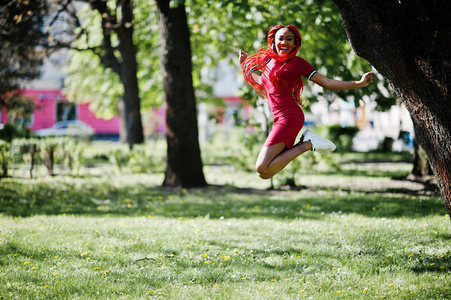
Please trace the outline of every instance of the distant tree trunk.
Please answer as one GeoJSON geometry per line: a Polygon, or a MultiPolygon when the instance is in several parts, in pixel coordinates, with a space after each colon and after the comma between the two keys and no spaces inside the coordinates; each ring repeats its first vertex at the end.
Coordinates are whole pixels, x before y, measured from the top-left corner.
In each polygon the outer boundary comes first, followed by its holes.
{"type": "Polygon", "coordinates": [[[116,15],[111,15],[107,5],[107,1],[101,0],[90,0],[91,7],[99,12],[102,17],[103,43],[104,52],[100,57],[102,63],[107,67],[112,68],[119,76],[124,88],[124,94],[122,98],[124,113],[124,117],[123,121],[126,129],[126,140],[131,150],[134,144],[144,142],[143,130],[140,109],[140,103],[137,73],[136,48],[133,42],[133,18],[132,5],[130,0],[120,0],[122,19],[118,20],[116,15]],[[110,31],[114,30],[119,38],[117,50],[112,44],[110,31]],[[120,52],[120,60],[114,55],[116,50],[120,52]]]}
{"type": "Polygon", "coordinates": [[[451,217],[451,75],[451,0],[409,1],[385,0],[382,5],[380,1],[364,0],[333,0],[341,11],[344,27],[353,47],[358,55],[368,60],[390,83],[409,111],[417,133],[416,137],[426,152],[433,171],[435,175],[448,212],[451,217]]]}
{"type": "Polygon", "coordinates": [[[137,73],[136,48],[133,42],[133,14],[130,1],[122,0],[122,21],[124,25],[117,31],[120,41],[118,47],[122,60],[121,67],[122,65],[121,80],[124,86],[124,94],[123,98],[124,102],[124,110],[126,117],[127,140],[130,148],[131,149],[135,143],[143,143],[144,141],[143,131],[140,108],[140,103],[137,73]]]}
{"type": "Polygon", "coordinates": [[[188,187],[205,186],[206,182],[204,177],[198,137],[198,130],[196,104],[192,79],[192,71],[190,38],[185,7],[182,3],[175,7],[169,7],[170,0],[156,0],[159,22],[159,31],[161,43],[160,58],[164,84],[165,100],[167,104],[166,112],[167,134],[167,165],[163,185],[174,187],[179,186],[188,187]]]}
{"type": "Polygon", "coordinates": [[[30,154],[31,164],[29,172],[30,174],[30,178],[33,178],[33,170],[36,164],[36,159],[37,145],[30,145],[29,152],[30,154]]]}
{"type": "Polygon", "coordinates": [[[122,100],[118,102],[118,110],[120,119],[119,126],[119,139],[120,143],[127,143],[128,139],[126,121],[125,123],[126,117],[124,106],[124,101],[122,100]]]}
{"type": "MultiPolygon", "coordinates": [[[[413,168],[411,174],[415,176],[419,176],[421,177],[429,175],[433,175],[433,172],[428,159],[426,152],[420,144],[417,138],[415,137],[414,140],[413,166],[413,168]]],[[[416,132],[415,135],[416,136],[416,132]]]]}
{"type": "MultiPolygon", "coordinates": [[[[50,176],[54,176],[53,170],[54,168],[54,156],[55,146],[53,145],[49,145],[44,149],[45,153],[44,162],[45,160],[45,165],[48,171],[48,175],[50,176]]],[[[30,177],[32,174],[30,170],[30,172],[30,177]]],[[[31,170],[33,169],[32,167],[31,170]]]]}

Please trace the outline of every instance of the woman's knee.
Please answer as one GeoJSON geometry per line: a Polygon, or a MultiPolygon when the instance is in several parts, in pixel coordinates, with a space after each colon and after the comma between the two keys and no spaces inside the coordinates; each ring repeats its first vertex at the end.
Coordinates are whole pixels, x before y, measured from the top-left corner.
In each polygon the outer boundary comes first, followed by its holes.
{"type": "Polygon", "coordinates": [[[260,176],[260,174],[264,174],[267,170],[267,167],[261,164],[258,164],[258,162],[255,166],[255,170],[260,176]]]}
{"type": "Polygon", "coordinates": [[[271,173],[267,167],[261,165],[257,165],[256,167],[256,171],[260,178],[265,179],[270,179],[274,174],[271,173]]]}
{"type": "Polygon", "coordinates": [[[263,173],[258,173],[258,174],[260,178],[265,180],[270,179],[275,175],[273,174],[268,173],[262,174],[263,173]]]}

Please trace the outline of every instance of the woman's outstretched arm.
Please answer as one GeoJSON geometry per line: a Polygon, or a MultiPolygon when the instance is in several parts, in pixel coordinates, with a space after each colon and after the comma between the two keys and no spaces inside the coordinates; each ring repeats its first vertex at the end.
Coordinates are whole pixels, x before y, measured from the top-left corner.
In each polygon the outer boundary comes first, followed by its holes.
{"type": "Polygon", "coordinates": [[[328,78],[318,73],[316,73],[312,76],[311,81],[329,90],[344,90],[358,88],[365,87],[370,84],[373,80],[373,72],[369,72],[365,73],[359,81],[342,81],[328,78]]]}

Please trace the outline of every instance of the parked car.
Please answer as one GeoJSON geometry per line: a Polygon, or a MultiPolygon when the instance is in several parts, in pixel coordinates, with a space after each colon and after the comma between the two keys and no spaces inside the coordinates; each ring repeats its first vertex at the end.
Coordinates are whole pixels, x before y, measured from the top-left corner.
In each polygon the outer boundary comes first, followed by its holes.
{"type": "Polygon", "coordinates": [[[62,136],[77,137],[85,139],[92,139],[95,133],[93,128],[85,123],[81,121],[75,120],[71,120],[69,121],[61,121],[57,122],[50,128],[38,130],[36,132],[37,135],[42,137],[55,136],[62,136]]]}

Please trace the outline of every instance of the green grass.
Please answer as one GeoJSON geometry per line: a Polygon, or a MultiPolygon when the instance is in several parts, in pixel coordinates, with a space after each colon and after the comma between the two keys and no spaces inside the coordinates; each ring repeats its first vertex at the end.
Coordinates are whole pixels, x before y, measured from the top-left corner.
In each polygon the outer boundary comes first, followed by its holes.
{"type": "MultiPolygon", "coordinates": [[[[362,163],[363,155],[343,156],[343,170],[337,174],[325,168],[310,170],[308,174],[297,174],[296,179],[303,188],[269,190],[270,183],[259,179],[256,175],[239,171],[227,166],[205,166],[205,173],[210,186],[202,189],[167,189],[160,187],[163,174],[112,175],[111,168],[105,167],[85,170],[82,177],[62,176],[28,179],[17,177],[0,180],[0,298],[7,299],[369,299],[446,299],[451,297],[451,227],[440,196],[434,190],[425,190],[420,183],[392,179],[409,171],[411,166],[402,159],[378,169],[374,164],[362,163]]],[[[379,156],[378,162],[387,161],[379,156]]]]}

